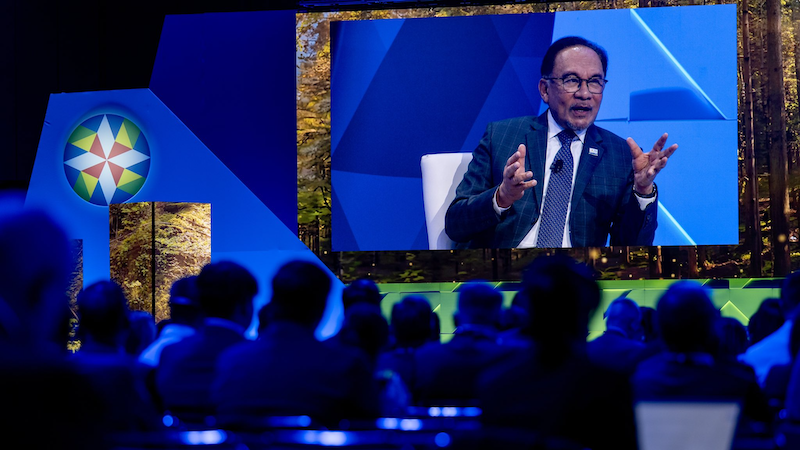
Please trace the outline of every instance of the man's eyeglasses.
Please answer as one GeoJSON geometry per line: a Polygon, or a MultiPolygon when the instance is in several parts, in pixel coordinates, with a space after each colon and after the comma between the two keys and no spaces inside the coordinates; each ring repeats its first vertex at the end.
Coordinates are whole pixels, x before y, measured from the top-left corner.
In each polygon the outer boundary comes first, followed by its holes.
{"type": "Polygon", "coordinates": [[[609,81],[598,77],[594,77],[589,79],[584,79],[569,75],[571,76],[559,77],[543,77],[543,79],[550,80],[558,80],[565,92],[570,93],[577,92],[580,88],[581,84],[585,81],[588,89],[590,93],[597,94],[603,93],[605,84],[609,81]]]}

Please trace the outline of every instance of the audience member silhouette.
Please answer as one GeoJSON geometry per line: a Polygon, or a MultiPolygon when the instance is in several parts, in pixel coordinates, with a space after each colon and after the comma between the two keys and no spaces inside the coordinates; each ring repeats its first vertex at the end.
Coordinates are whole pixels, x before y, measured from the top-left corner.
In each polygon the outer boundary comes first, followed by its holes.
{"type": "Polygon", "coordinates": [[[515,294],[509,307],[504,309],[501,318],[501,322],[500,326],[501,332],[498,338],[500,344],[506,346],[526,346],[530,345],[530,340],[523,330],[530,325],[530,305],[524,289],[520,289],[515,294]]]}
{"type": "Polygon", "coordinates": [[[366,302],[358,302],[350,305],[345,311],[345,315],[342,327],[338,333],[326,342],[330,345],[345,345],[363,351],[371,366],[375,367],[379,353],[386,348],[389,342],[389,326],[379,306],[366,302]]]}
{"type": "Polygon", "coordinates": [[[110,448],[112,444],[105,439],[106,427],[102,399],[87,378],[77,371],[67,352],[65,331],[70,315],[66,295],[73,264],[70,255],[70,243],[60,225],[48,214],[36,209],[23,207],[24,193],[6,192],[0,194],[0,384],[4,387],[1,401],[4,412],[2,422],[8,441],[25,442],[27,446],[61,450],[110,448]]]}
{"type": "Polygon", "coordinates": [[[258,320],[257,339],[261,339],[260,338],[273,319],[273,315],[274,305],[271,303],[265,303],[259,310],[257,314],[258,320]]]}
{"type": "Polygon", "coordinates": [[[520,330],[526,326],[528,321],[528,316],[527,311],[518,306],[512,304],[502,310],[498,326],[498,329],[503,332],[514,330],[520,330]]]}
{"type": "Polygon", "coordinates": [[[590,268],[562,254],[538,256],[523,272],[523,286],[530,301],[531,321],[525,332],[533,342],[531,348],[516,353],[503,362],[488,368],[480,379],[478,389],[488,441],[487,445],[509,448],[511,443],[504,441],[509,427],[528,430],[534,434],[522,448],[547,448],[551,440],[563,440],[594,449],[634,449],[637,445],[630,387],[626,376],[596,366],[588,360],[585,350],[589,316],[599,305],[600,291],[590,268]]]}
{"type": "Polygon", "coordinates": [[[747,350],[749,344],[746,327],[737,319],[730,317],[720,317],[716,322],[717,349],[716,356],[723,359],[734,360],[738,360],[738,357],[747,350]]]}
{"type": "Polygon", "coordinates": [[[639,340],[641,333],[641,319],[639,307],[633,300],[625,297],[620,297],[611,302],[605,313],[606,327],[604,334],[588,343],[587,348],[588,358],[595,364],[602,367],[629,375],[633,374],[637,364],[650,355],[644,343],[639,340]]]}
{"type": "Polygon", "coordinates": [[[473,448],[539,448],[560,441],[598,450],[637,448],[633,404],[639,400],[732,400],[742,402],[745,421],[770,421],[783,406],[790,421],[800,421],[800,327],[794,327],[800,301],[800,271],[785,278],[779,301],[767,298],[752,317],[746,331],[738,320],[720,317],[705,288],[691,280],[673,283],[654,308],[640,307],[627,297],[614,300],[606,310],[606,333],[587,344],[588,319],[600,303],[600,290],[589,267],[561,254],[540,256],[524,271],[521,287],[509,309],[502,310],[502,295],[485,282],[465,283],[459,293],[454,335],[447,343],[439,343],[439,318],[424,297],[410,295],[393,306],[390,327],[380,312],[381,292],[372,280],[358,279],[345,288],[341,297],[346,310],[342,330],[332,339],[321,343],[314,337],[330,292],[331,278],[319,265],[298,260],[283,265],[272,280],[272,298],[260,311],[258,340],[245,340],[258,284],[250,272],[234,262],[208,263],[198,275],[175,281],[170,292],[170,318],[159,324],[158,336],[142,350],[155,329],[151,315],[131,313],[121,288],[110,280],[93,283],[81,291],[77,301],[79,350],[73,355],[65,350],[70,317],[67,289],[74,264],[66,234],[48,214],[24,207],[21,195],[0,194],[0,383],[7,387],[3,395],[3,427],[36,447],[60,450],[119,448],[118,432],[162,430],[161,412],[166,410],[198,429],[216,425],[236,430],[276,415],[308,415],[324,427],[342,427],[348,419],[374,418],[379,412],[403,415],[412,387],[418,404],[474,404],[482,407],[486,441],[475,440],[473,448]],[[133,323],[139,319],[146,333],[135,339],[133,323]]]}
{"type": "Polygon", "coordinates": [[[431,318],[430,340],[436,342],[441,341],[441,319],[436,311],[432,311],[431,318]]]}
{"type": "Polygon", "coordinates": [[[752,346],[779,329],[783,325],[785,321],[784,315],[781,309],[781,303],[780,298],[775,297],[771,297],[763,300],[754,314],[750,317],[747,329],[749,337],[749,345],[752,346]]]}
{"type": "Polygon", "coordinates": [[[659,300],[657,306],[659,326],[667,350],[640,363],[632,379],[636,400],[728,400],[740,402],[743,406],[743,417],[758,421],[766,421],[770,419],[766,401],[757,385],[753,371],[746,365],[733,361],[715,358],[714,354],[716,349],[715,324],[719,317],[719,312],[712,303],[707,289],[695,281],[685,280],[672,284],[659,300]]]}
{"type": "Polygon", "coordinates": [[[380,306],[382,296],[376,283],[367,278],[359,278],[344,288],[342,292],[342,299],[344,310],[344,318],[341,329],[331,338],[326,341],[328,345],[345,345],[359,349],[364,352],[373,365],[373,367],[380,351],[384,349],[389,343],[390,336],[388,323],[382,313],[380,306]]]}
{"type": "Polygon", "coordinates": [[[77,335],[81,343],[80,353],[84,355],[88,353],[101,354],[126,354],[126,345],[130,331],[130,318],[127,299],[121,287],[112,281],[99,281],[87,287],[79,293],[77,299],[79,323],[77,335]]]}
{"type": "Polygon", "coordinates": [[[198,276],[194,275],[175,280],[170,289],[170,296],[168,305],[170,310],[170,318],[160,321],[161,326],[157,337],[149,346],[142,351],[139,357],[139,361],[150,366],[157,366],[163,349],[167,346],[180,341],[189,336],[193,335],[202,320],[201,310],[199,304],[199,296],[196,281],[198,276]]]}
{"type": "MultiPolygon", "coordinates": [[[[131,330],[130,313],[127,300],[121,287],[112,281],[100,281],[90,285],[78,294],[77,300],[79,323],[77,332],[82,345],[73,358],[77,365],[79,371],[88,377],[97,391],[101,393],[104,403],[102,407],[107,425],[113,431],[152,431],[160,428],[161,418],[146,383],[150,368],[139,363],[135,355],[129,352],[127,346],[130,341],[131,330]]],[[[146,319],[153,320],[148,313],[146,319]]]]}
{"type": "Polygon", "coordinates": [[[431,341],[439,342],[439,324],[427,298],[417,294],[406,295],[400,302],[395,303],[392,307],[390,319],[390,329],[393,336],[393,347],[398,348],[417,348],[431,341]]]}
{"type": "Polygon", "coordinates": [[[216,405],[211,399],[210,389],[215,377],[217,359],[222,352],[235,344],[245,341],[244,332],[251,322],[253,311],[253,298],[258,290],[257,282],[248,270],[235,262],[222,261],[208,264],[201,270],[196,281],[199,295],[199,303],[205,318],[195,334],[164,348],[156,372],[156,388],[164,408],[190,425],[212,425],[216,405]]]}
{"type": "Polygon", "coordinates": [[[232,428],[257,425],[260,417],[307,415],[329,426],[338,424],[340,419],[347,418],[371,417],[377,414],[377,394],[371,369],[363,353],[341,346],[331,346],[317,340],[314,333],[324,313],[331,283],[328,273],[312,262],[293,261],[282,266],[272,280],[271,319],[258,340],[241,343],[231,348],[221,356],[218,365],[218,375],[214,385],[214,397],[220,422],[232,428]]]}
{"type": "Polygon", "coordinates": [[[781,287],[780,298],[781,310],[785,318],[784,324],[778,329],[757,343],[750,346],[740,359],[754,368],[759,384],[763,387],[767,375],[771,367],[778,364],[788,364],[791,360],[789,349],[790,332],[800,303],[800,271],[794,271],[785,277],[781,287]]]}
{"type": "Polygon", "coordinates": [[[324,342],[330,346],[344,346],[362,351],[368,360],[379,392],[380,411],[384,414],[396,415],[405,413],[405,409],[410,405],[411,399],[410,392],[399,374],[383,369],[378,369],[377,365],[379,356],[389,347],[390,335],[389,325],[379,306],[373,302],[359,301],[349,305],[345,310],[345,317],[341,330],[333,337],[324,342]]]}
{"type": "Polygon", "coordinates": [[[503,355],[503,349],[498,343],[498,324],[502,309],[503,295],[488,283],[477,281],[462,284],[459,289],[457,311],[454,315],[455,331],[453,337],[446,343],[432,342],[420,347],[414,355],[416,372],[414,384],[411,389],[416,402],[423,405],[470,405],[476,401],[475,383],[482,370],[498,361],[503,355]]]}
{"type": "Polygon", "coordinates": [[[346,311],[351,305],[364,302],[380,307],[382,296],[376,283],[368,278],[358,278],[343,289],[342,294],[343,306],[346,311]]]}
{"type": "Polygon", "coordinates": [[[151,313],[144,311],[129,311],[129,329],[128,338],[125,344],[125,348],[126,352],[137,357],[157,338],[157,330],[154,317],[151,313]]]}
{"type": "Polygon", "coordinates": [[[390,319],[391,347],[379,355],[377,362],[377,371],[390,371],[397,374],[409,389],[415,384],[415,369],[414,352],[423,345],[429,342],[439,342],[438,327],[434,321],[434,314],[428,301],[423,295],[407,295],[400,301],[394,304],[391,311],[390,319]],[[435,329],[436,339],[431,338],[435,329]]]}
{"type": "Polygon", "coordinates": [[[647,306],[641,306],[639,307],[641,319],[641,339],[645,344],[650,345],[660,346],[660,331],[658,327],[657,314],[656,310],[654,308],[647,306]]]}
{"type": "MultiPolygon", "coordinates": [[[[784,405],[786,412],[786,418],[791,423],[795,423],[800,422],[800,358],[798,358],[800,350],[800,326],[793,326],[791,332],[791,349],[793,355],[789,377],[787,384],[784,405]]],[[[781,366],[775,365],[772,370],[778,369],[774,376],[776,378],[783,376],[781,366]]]]}
{"type": "MultiPolygon", "coordinates": [[[[790,334],[789,349],[791,357],[791,361],[786,364],[778,364],[773,366],[770,370],[766,378],[764,385],[763,390],[769,401],[773,412],[778,413],[785,407],[790,383],[793,378],[800,377],[800,372],[794,372],[798,355],[800,352],[800,328],[795,321],[791,329],[790,334]]],[[[796,409],[800,406],[796,402],[800,400],[796,397],[792,402],[793,413],[792,420],[800,419],[800,409],[796,409]]],[[[793,392],[794,396],[800,393],[793,392]]]]}

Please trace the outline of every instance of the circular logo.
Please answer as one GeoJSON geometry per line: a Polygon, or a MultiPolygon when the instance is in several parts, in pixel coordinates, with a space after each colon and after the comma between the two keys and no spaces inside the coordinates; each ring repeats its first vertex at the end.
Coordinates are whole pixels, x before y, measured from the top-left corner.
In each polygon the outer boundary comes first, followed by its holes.
{"type": "Polygon", "coordinates": [[[138,126],[125,117],[111,114],[101,114],[88,119],[76,127],[69,137],[64,153],[64,169],[69,184],[78,195],[88,202],[101,206],[125,202],[138,192],[144,184],[150,168],[150,151],[146,138],[138,126]]]}

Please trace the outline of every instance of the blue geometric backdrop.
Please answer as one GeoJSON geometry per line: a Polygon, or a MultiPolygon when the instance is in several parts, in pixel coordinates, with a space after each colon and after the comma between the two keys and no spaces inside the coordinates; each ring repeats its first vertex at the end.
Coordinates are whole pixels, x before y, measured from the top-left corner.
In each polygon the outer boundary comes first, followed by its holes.
{"type": "Polygon", "coordinates": [[[588,11],[541,14],[336,22],[332,24],[332,226],[334,251],[371,250],[412,250],[428,249],[422,200],[420,157],[428,153],[473,151],[488,122],[521,115],[537,115],[547,110],[537,91],[541,58],[552,41],[567,35],[581,35],[602,45],[609,52],[608,84],[596,123],[624,137],[631,136],[647,151],[664,131],[681,147],[658,178],[660,209],[655,245],[738,244],[736,32],[736,5],[708,6],[588,11]]]}
{"type": "MultiPolygon", "coordinates": [[[[109,278],[109,206],[88,203],[74,191],[64,169],[65,146],[76,127],[87,119],[99,115],[121,116],[136,124],[147,137],[150,154],[148,175],[141,188],[128,202],[195,202],[211,204],[211,260],[234,260],[251,270],[260,284],[254,306],[258,307],[270,298],[271,280],[279,266],[292,258],[312,261],[329,271],[297,236],[296,126],[295,79],[295,15],[293,11],[272,11],[241,14],[209,14],[166,17],[150,89],[51,94],[25,205],[46,208],[66,227],[69,237],[83,240],[84,285],[109,278]]],[[[331,336],[341,323],[341,300],[331,302],[318,332],[319,337],[331,336]]],[[[331,299],[338,299],[342,283],[330,272],[333,283],[331,299]]]]}

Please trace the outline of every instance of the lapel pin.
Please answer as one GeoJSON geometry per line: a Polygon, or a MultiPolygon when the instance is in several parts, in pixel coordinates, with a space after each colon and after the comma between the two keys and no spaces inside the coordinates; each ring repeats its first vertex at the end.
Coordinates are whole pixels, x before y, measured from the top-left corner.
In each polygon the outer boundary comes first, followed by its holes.
{"type": "Polygon", "coordinates": [[[596,148],[590,148],[588,152],[590,156],[598,156],[598,149],[596,148]]]}

